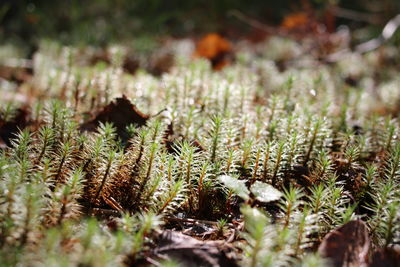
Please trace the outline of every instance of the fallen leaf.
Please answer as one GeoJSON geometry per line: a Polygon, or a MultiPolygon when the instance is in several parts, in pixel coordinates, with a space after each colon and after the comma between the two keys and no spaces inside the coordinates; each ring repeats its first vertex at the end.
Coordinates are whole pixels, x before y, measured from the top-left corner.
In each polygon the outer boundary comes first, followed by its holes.
{"type": "Polygon", "coordinates": [[[208,266],[212,267],[225,266],[238,266],[235,261],[227,257],[223,247],[214,241],[202,241],[180,233],[179,232],[167,230],[160,235],[158,242],[158,246],[155,250],[156,255],[163,258],[167,257],[176,261],[181,265],[178,266],[208,266]]]}
{"type": "Polygon", "coordinates": [[[139,63],[137,59],[135,57],[131,56],[127,56],[124,60],[123,65],[122,67],[125,72],[133,75],[133,73],[134,75],[139,67],[139,63]]]}
{"type": "Polygon", "coordinates": [[[286,16],[284,18],[281,24],[282,27],[288,30],[289,30],[306,26],[309,22],[309,16],[304,12],[296,12],[298,13],[293,13],[286,16]]]}
{"type": "Polygon", "coordinates": [[[89,58],[88,63],[91,65],[98,65],[96,64],[103,62],[101,63],[111,64],[111,61],[109,53],[105,50],[98,50],[89,58]]]}
{"type": "Polygon", "coordinates": [[[244,180],[240,180],[231,176],[227,175],[223,175],[218,177],[219,181],[226,187],[240,197],[245,200],[248,200],[250,192],[247,187],[244,180]]]}
{"type": "Polygon", "coordinates": [[[370,267],[396,267],[400,265],[400,249],[398,248],[391,248],[386,248],[378,249],[378,250],[374,252],[371,258],[371,262],[370,267]]]}
{"type": "Polygon", "coordinates": [[[131,124],[133,124],[137,126],[141,126],[145,125],[150,116],[143,113],[139,111],[135,105],[130,102],[124,94],[122,97],[116,99],[106,106],[95,117],[95,118],[81,125],[81,130],[88,131],[95,131],[99,125],[99,123],[113,123],[114,127],[116,127],[118,136],[123,140],[126,140],[128,137],[126,131],[126,127],[131,124]]]}
{"type": "Polygon", "coordinates": [[[230,61],[226,59],[221,59],[218,58],[211,60],[212,65],[214,70],[220,70],[229,65],[230,63],[230,61]]]}
{"type": "Polygon", "coordinates": [[[258,201],[266,203],[278,200],[282,197],[283,194],[278,190],[276,189],[271,185],[258,181],[256,181],[250,188],[251,193],[255,196],[258,201]]]}
{"type": "MultiPolygon", "coordinates": [[[[168,71],[173,67],[175,59],[173,54],[168,51],[160,50],[162,51],[153,52],[149,58],[145,62],[141,61],[139,57],[134,53],[130,53],[123,59],[122,66],[122,70],[126,73],[134,75],[139,68],[145,69],[148,72],[156,76],[159,76],[168,71]]],[[[96,65],[100,63],[104,63],[107,65],[112,65],[112,57],[108,52],[104,50],[100,50],[93,54],[89,61],[89,65],[96,65]]]]}
{"type": "Polygon", "coordinates": [[[231,49],[230,43],[225,39],[218,34],[214,33],[211,33],[202,38],[198,43],[196,49],[196,55],[210,59],[214,58],[215,57],[220,53],[229,52],[231,49]]]}
{"type": "Polygon", "coordinates": [[[230,42],[218,34],[214,33],[211,33],[202,38],[197,44],[195,54],[193,54],[197,57],[202,57],[206,58],[210,60],[214,69],[217,70],[221,69],[230,63],[229,57],[232,53],[232,48],[230,42]]]}
{"type": "Polygon", "coordinates": [[[11,144],[11,139],[14,138],[18,131],[23,129],[28,125],[29,121],[30,112],[29,112],[28,108],[24,107],[22,108],[18,108],[15,115],[13,119],[8,121],[4,121],[0,116],[0,147],[10,146],[11,144]]]}
{"type": "Polygon", "coordinates": [[[6,80],[20,84],[24,83],[30,80],[33,76],[33,72],[32,68],[15,66],[8,66],[0,65],[0,78],[2,78],[6,80]]]}
{"type": "MultiPolygon", "coordinates": [[[[183,135],[175,133],[173,123],[171,122],[167,127],[166,131],[164,133],[163,137],[162,142],[167,150],[168,153],[179,153],[179,152],[175,144],[181,142],[185,140],[187,141],[183,135]]],[[[194,147],[196,152],[204,151],[206,150],[202,144],[197,140],[193,139],[188,141],[194,147]]]]}
{"type": "Polygon", "coordinates": [[[148,72],[156,76],[159,76],[167,72],[173,67],[175,59],[173,55],[173,54],[166,52],[160,51],[162,52],[155,53],[152,55],[149,64],[146,69],[148,72]]]}
{"type": "Polygon", "coordinates": [[[324,23],[328,32],[331,33],[335,32],[336,30],[336,21],[335,6],[333,5],[329,5],[327,9],[325,11],[323,16],[324,20],[324,23]]]}
{"type": "Polygon", "coordinates": [[[324,238],[317,251],[324,257],[328,258],[331,262],[332,266],[368,266],[368,255],[371,244],[366,224],[360,220],[353,220],[334,230],[327,234],[324,238]]]}

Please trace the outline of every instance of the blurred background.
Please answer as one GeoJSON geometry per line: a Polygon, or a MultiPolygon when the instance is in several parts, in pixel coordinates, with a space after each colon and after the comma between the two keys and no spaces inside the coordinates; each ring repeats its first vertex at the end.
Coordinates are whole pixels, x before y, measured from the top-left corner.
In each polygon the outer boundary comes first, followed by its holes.
{"type": "MultiPolygon", "coordinates": [[[[0,10],[0,41],[15,44],[25,48],[30,52],[34,51],[39,39],[55,39],[64,44],[70,45],[89,44],[101,46],[114,42],[122,42],[140,38],[145,43],[150,43],[156,37],[164,36],[177,37],[185,37],[212,32],[217,32],[232,39],[249,37],[257,40],[257,31],[247,23],[245,19],[233,15],[239,13],[266,25],[275,26],[289,25],[301,23],[304,18],[312,18],[325,26],[327,31],[336,31],[340,25],[347,25],[354,33],[355,38],[362,39],[368,39],[378,35],[387,21],[400,12],[400,0],[249,0],[245,1],[237,0],[173,0],[169,1],[157,0],[66,0],[60,1],[38,0],[2,0],[0,10]]],[[[392,42],[398,42],[399,38],[395,37],[392,42]]]]}

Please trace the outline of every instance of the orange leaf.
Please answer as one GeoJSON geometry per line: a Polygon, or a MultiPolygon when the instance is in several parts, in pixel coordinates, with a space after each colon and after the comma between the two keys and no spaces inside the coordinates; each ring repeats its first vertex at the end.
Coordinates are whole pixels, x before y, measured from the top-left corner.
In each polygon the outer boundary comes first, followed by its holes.
{"type": "Polygon", "coordinates": [[[308,24],[309,22],[309,18],[307,14],[303,12],[299,12],[297,13],[293,13],[286,16],[285,16],[281,25],[284,28],[289,30],[302,27],[308,24]]]}
{"type": "Polygon", "coordinates": [[[209,59],[213,59],[223,53],[226,53],[231,51],[231,45],[229,41],[222,37],[218,34],[214,33],[211,33],[202,38],[197,44],[195,55],[195,56],[204,57],[209,59]]]}

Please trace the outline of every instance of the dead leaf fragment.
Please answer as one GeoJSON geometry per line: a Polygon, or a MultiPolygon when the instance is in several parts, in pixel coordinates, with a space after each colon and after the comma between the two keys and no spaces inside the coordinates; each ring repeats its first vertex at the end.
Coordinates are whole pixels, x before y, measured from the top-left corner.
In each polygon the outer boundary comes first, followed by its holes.
{"type": "Polygon", "coordinates": [[[210,59],[215,58],[218,54],[222,53],[231,51],[231,46],[229,42],[218,34],[214,33],[212,33],[207,35],[200,40],[197,45],[196,51],[196,55],[210,59]]]}
{"type": "Polygon", "coordinates": [[[26,82],[30,80],[33,76],[33,70],[30,68],[26,67],[10,66],[0,65],[0,78],[4,79],[11,82],[15,82],[17,84],[21,84],[26,82]]]}
{"type": "Polygon", "coordinates": [[[212,267],[225,266],[229,267],[230,266],[234,267],[238,266],[234,260],[228,258],[223,248],[217,245],[217,243],[213,241],[202,241],[180,233],[175,231],[168,230],[163,232],[160,236],[158,246],[155,251],[155,254],[164,258],[167,257],[179,262],[180,266],[208,266],[212,267]]]}
{"type": "Polygon", "coordinates": [[[29,120],[29,116],[30,114],[28,108],[24,107],[22,108],[18,108],[15,115],[13,119],[8,121],[3,120],[0,115],[0,147],[10,146],[11,144],[11,139],[14,138],[18,131],[24,129],[27,125],[28,127],[29,120]]]}
{"type": "Polygon", "coordinates": [[[175,60],[174,56],[173,54],[168,52],[169,51],[161,51],[157,53],[152,54],[149,64],[146,68],[147,71],[152,74],[156,76],[160,76],[164,73],[169,72],[172,67],[173,67],[175,60]]]}
{"type": "Polygon", "coordinates": [[[373,253],[372,257],[371,258],[371,262],[370,267],[396,267],[400,265],[400,248],[382,248],[384,249],[379,249],[373,253]]]}
{"type": "Polygon", "coordinates": [[[175,133],[173,123],[171,122],[164,133],[163,137],[162,142],[169,153],[178,153],[179,151],[176,145],[178,143],[184,141],[189,141],[192,146],[195,147],[195,151],[197,152],[206,151],[206,150],[202,144],[197,140],[196,139],[188,140],[181,134],[179,134],[175,133]]]}
{"type": "Polygon", "coordinates": [[[202,38],[197,44],[195,54],[193,54],[197,57],[202,57],[206,58],[210,60],[214,69],[218,71],[230,63],[229,57],[232,53],[232,48],[230,42],[218,34],[214,33],[211,33],[202,38]]]}
{"type": "Polygon", "coordinates": [[[318,249],[318,251],[322,256],[327,258],[331,261],[332,265],[337,267],[364,266],[368,266],[368,254],[371,246],[368,232],[366,224],[360,220],[353,220],[327,234],[324,238],[318,249]]]}
{"type": "Polygon", "coordinates": [[[129,99],[124,95],[121,97],[116,99],[106,106],[95,116],[95,118],[88,122],[83,124],[81,127],[82,130],[91,131],[95,131],[100,123],[112,123],[116,127],[118,136],[124,140],[127,138],[126,133],[126,127],[131,124],[133,124],[137,126],[141,126],[145,125],[150,116],[143,113],[139,111],[135,105],[131,103],[129,99]]]}
{"type": "Polygon", "coordinates": [[[281,26],[286,29],[289,30],[306,26],[309,22],[309,16],[304,12],[300,12],[296,13],[293,13],[286,16],[284,18],[282,22],[281,26]]]}

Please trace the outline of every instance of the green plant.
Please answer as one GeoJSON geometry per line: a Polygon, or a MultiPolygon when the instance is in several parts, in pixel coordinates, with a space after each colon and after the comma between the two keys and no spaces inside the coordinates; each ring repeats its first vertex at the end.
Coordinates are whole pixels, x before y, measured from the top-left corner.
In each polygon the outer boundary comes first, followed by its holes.
{"type": "Polygon", "coordinates": [[[133,75],[124,73],[125,47],[107,47],[110,64],[94,65],[90,63],[94,54],[102,50],[60,46],[52,43],[42,43],[33,60],[34,70],[32,84],[18,86],[18,93],[40,96],[40,102],[32,109],[0,99],[0,256],[7,265],[80,265],[84,266],[153,264],[160,260],[157,240],[164,229],[184,230],[188,234],[194,234],[197,226],[212,229],[203,233],[205,239],[220,239],[221,245],[228,238],[232,253],[238,253],[237,262],[243,266],[319,266],[327,264],[314,250],[328,232],[354,219],[362,220],[367,223],[374,247],[388,248],[399,242],[400,125],[392,101],[397,97],[392,87],[398,80],[393,69],[384,74],[380,68],[373,69],[363,61],[383,56],[372,52],[350,67],[342,62],[330,65],[294,67],[286,57],[302,48],[297,43],[277,38],[268,41],[268,53],[255,58],[247,51],[241,60],[219,72],[212,71],[209,61],[179,58],[171,72],[156,78],[141,70],[133,75]],[[364,88],[349,87],[342,77],[352,77],[364,86],[369,84],[372,76],[382,77],[374,84],[380,97],[375,99],[364,88]],[[110,112],[109,101],[123,93],[131,104],[128,108],[110,112]],[[279,71],[272,58],[286,62],[286,71],[279,71]],[[20,111],[26,111],[28,118],[20,118],[20,111]]]}

